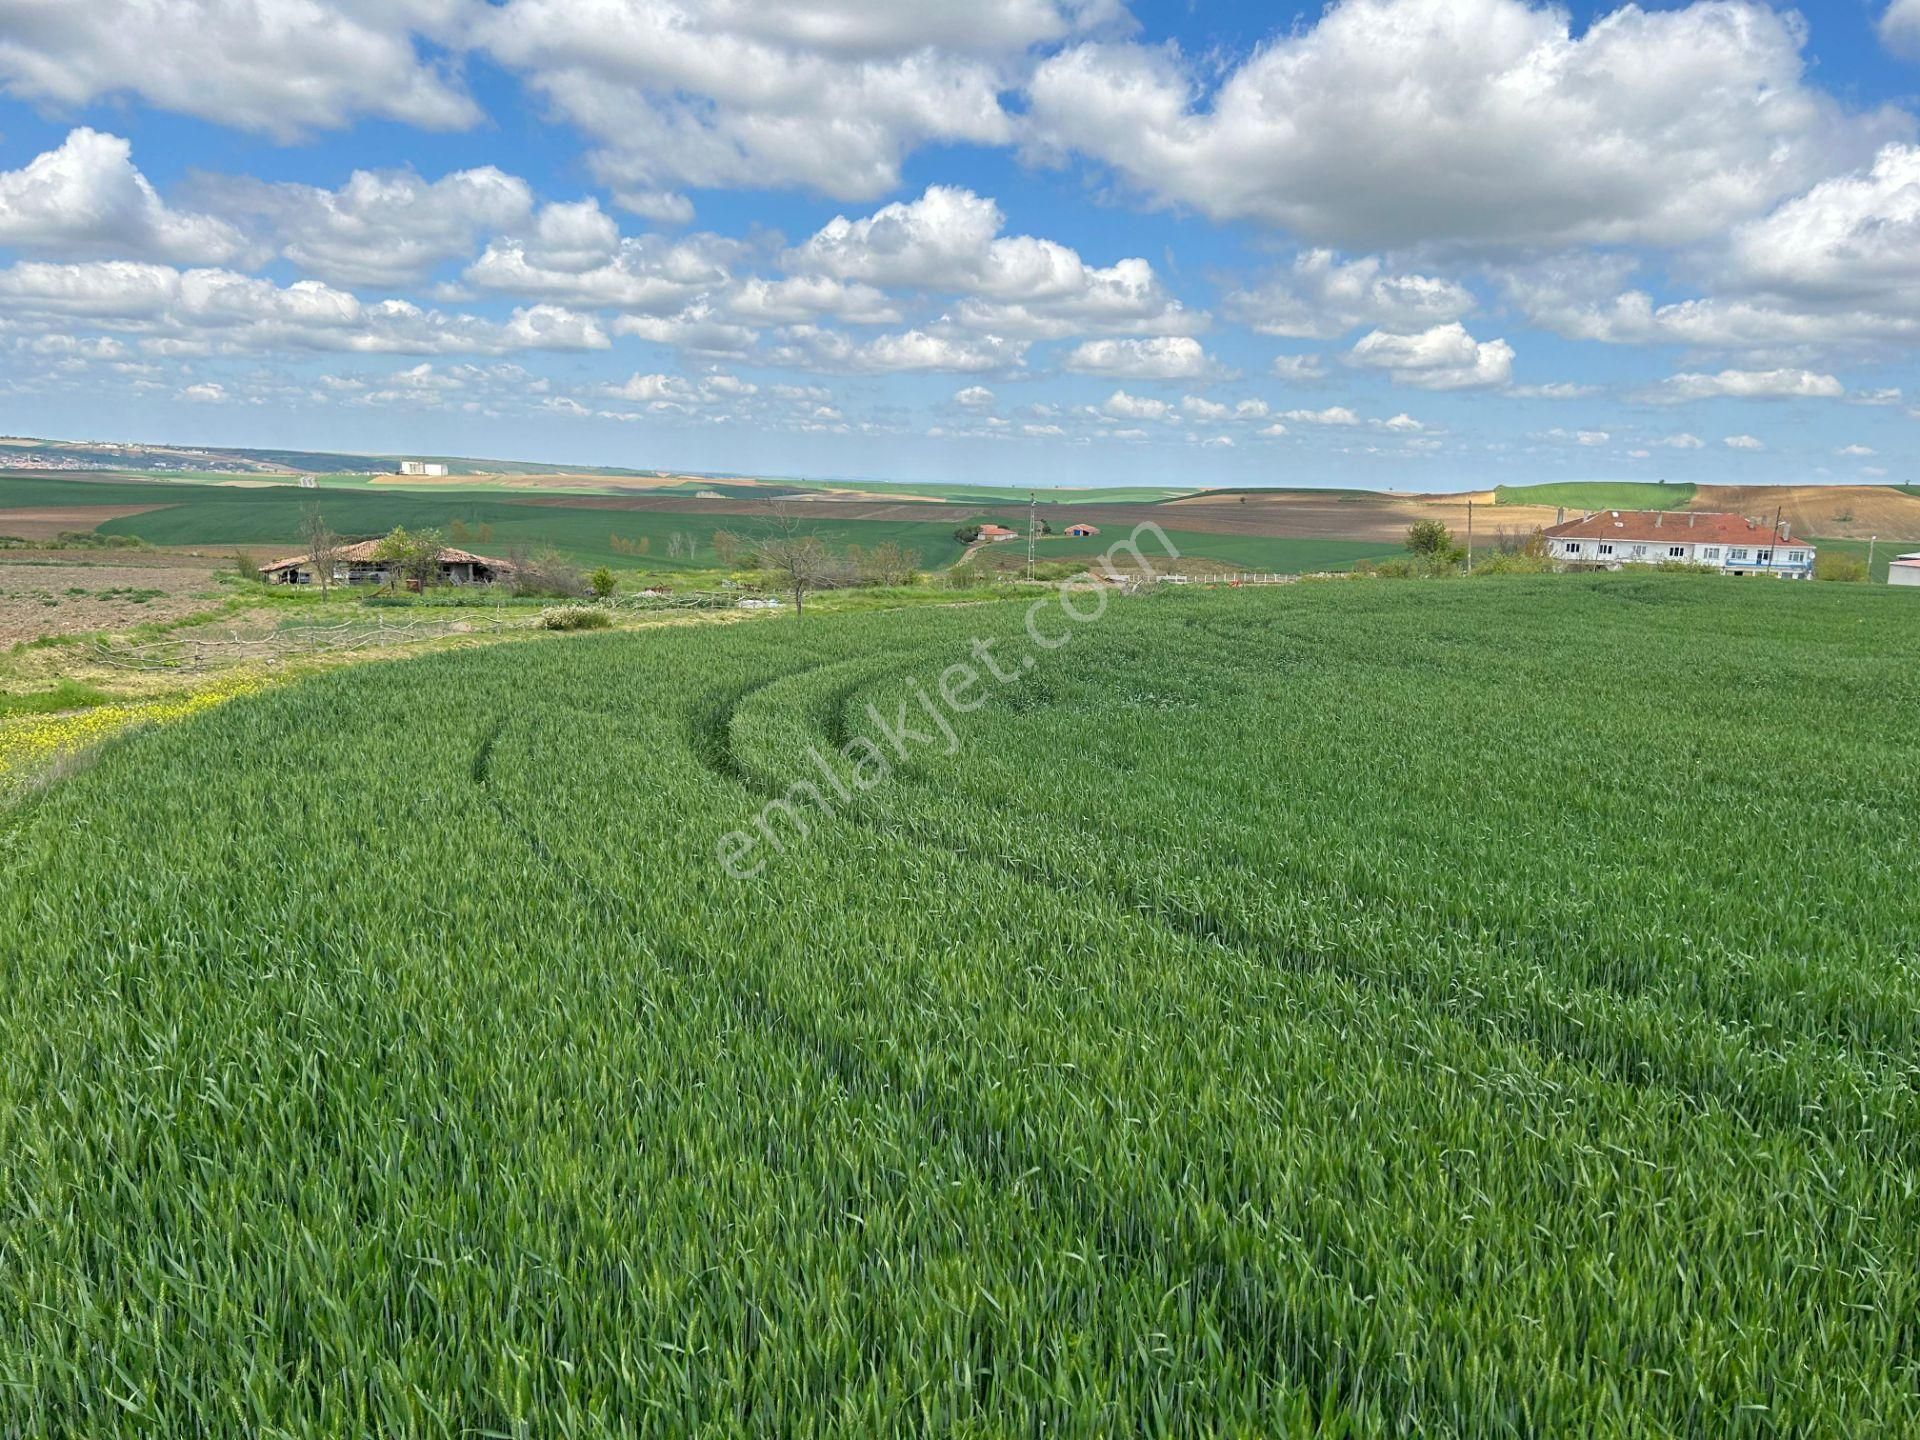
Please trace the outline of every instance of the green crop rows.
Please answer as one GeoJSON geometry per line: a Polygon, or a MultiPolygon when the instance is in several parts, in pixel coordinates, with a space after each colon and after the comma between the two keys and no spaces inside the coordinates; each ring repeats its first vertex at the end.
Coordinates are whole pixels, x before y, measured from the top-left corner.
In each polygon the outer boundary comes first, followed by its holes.
{"type": "Polygon", "coordinates": [[[1008,606],[543,639],[331,674],[124,741],[4,823],[0,868],[0,1434],[285,1435],[1912,1435],[1920,1424],[1920,916],[1912,817],[1920,782],[1920,610],[1896,591],[1623,575],[1438,586],[1378,582],[1122,600],[1046,654],[1008,606]],[[975,638],[1014,679],[901,757],[875,787],[842,795],[814,758],[885,744],[900,706],[972,655],[975,638]],[[770,813],[759,878],[729,879],[717,847],[770,813]]]}
{"type": "MultiPolygon", "coordinates": [[[[717,565],[710,538],[720,528],[750,537],[768,533],[768,521],[753,516],[689,514],[602,507],[590,503],[536,504],[484,490],[429,495],[401,489],[305,489],[295,486],[230,487],[193,485],[166,481],[110,483],[0,476],[0,508],[63,505],[148,505],[165,507],[99,523],[97,533],[137,537],[157,545],[248,546],[285,553],[297,547],[302,518],[318,505],[332,529],[345,536],[371,537],[397,526],[446,529],[459,522],[468,546],[503,553],[516,548],[554,547],[581,563],[672,569],[717,565]],[[700,548],[690,560],[670,557],[669,537],[677,531],[694,536],[700,548]],[[646,540],[645,562],[636,562],[637,544],[646,540]]],[[[950,523],[931,521],[814,521],[802,517],[835,545],[897,543],[916,553],[929,568],[948,565],[963,552],[950,523]]]]}
{"type": "Polygon", "coordinates": [[[1698,488],[1691,483],[1643,482],[1561,482],[1519,486],[1500,486],[1496,492],[1496,504],[1561,506],[1572,510],[1623,509],[1646,510],[1682,510],[1693,500],[1698,488]]]}
{"type": "MultiPolygon", "coordinates": [[[[1360,560],[1379,560],[1406,555],[1404,547],[1390,542],[1223,534],[1165,529],[1162,534],[1182,558],[1243,567],[1247,570],[1293,574],[1351,570],[1360,560]]],[[[1037,545],[1040,559],[1097,559],[1113,541],[1105,535],[1091,538],[1049,537],[1037,545]]],[[[1183,568],[1180,562],[1167,561],[1158,568],[1177,571],[1183,568]]],[[[1017,543],[1009,543],[1005,550],[1018,554],[1025,548],[1017,543]]]]}

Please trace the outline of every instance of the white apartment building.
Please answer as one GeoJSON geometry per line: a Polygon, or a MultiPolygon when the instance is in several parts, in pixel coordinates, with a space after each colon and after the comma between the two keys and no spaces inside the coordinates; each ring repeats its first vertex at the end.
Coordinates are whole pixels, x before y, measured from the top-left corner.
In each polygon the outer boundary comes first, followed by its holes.
{"type": "Polygon", "coordinates": [[[1675,511],[1601,511],[1545,529],[1550,556],[1572,567],[1618,569],[1628,564],[1684,563],[1711,566],[1731,575],[1758,574],[1793,579],[1811,579],[1817,551],[1810,543],[1790,539],[1790,525],[1777,530],[1770,524],[1727,513],[1675,511]]]}

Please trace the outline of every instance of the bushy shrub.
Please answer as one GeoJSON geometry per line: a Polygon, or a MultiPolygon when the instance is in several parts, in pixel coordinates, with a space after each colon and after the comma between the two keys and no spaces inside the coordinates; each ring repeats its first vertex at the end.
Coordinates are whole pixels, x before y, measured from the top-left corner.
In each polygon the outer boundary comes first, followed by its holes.
{"type": "Polygon", "coordinates": [[[1472,572],[1476,577],[1487,575],[1539,574],[1553,573],[1557,567],[1546,554],[1533,554],[1523,550],[1498,550],[1490,555],[1475,555],[1472,572]]]}
{"type": "Polygon", "coordinates": [[[1720,566],[1691,561],[1666,560],[1656,563],[1653,567],[1657,572],[1708,575],[1718,575],[1722,573],[1720,566]]]}
{"type": "Polygon", "coordinates": [[[518,596],[570,599],[586,595],[587,588],[578,571],[554,550],[546,549],[529,553],[517,551],[511,555],[513,593],[518,596]]]}
{"type": "Polygon", "coordinates": [[[1406,547],[1414,556],[1431,561],[1446,561],[1457,562],[1464,558],[1465,550],[1455,540],[1450,530],[1440,520],[1429,519],[1416,522],[1407,531],[1406,547]]]}
{"type": "Polygon", "coordinates": [[[594,596],[603,600],[610,598],[614,593],[616,584],[614,576],[608,567],[602,566],[595,569],[588,578],[588,583],[594,596]]]}
{"type": "Polygon", "coordinates": [[[1450,555],[1410,555],[1403,557],[1395,557],[1374,563],[1362,562],[1355,567],[1357,573],[1390,579],[1436,579],[1457,577],[1462,573],[1459,566],[1450,555]]]}
{"type": "Polygon", "coordinates": [[[608,610],[585,605],[566,605],[543,609],[540,618],[540,626],[545,629],[559,631],[595,630],[609,628],[613,618],[608,610]]]}
{"type": "Polygon", "coordinates": [[[895,542],[888,541],[866,548],[855,545],[847,547],[846,558],[856,583],[863,586],[900,587],[916,583],[919,560],[919,554],[895,542]]]}
{"type": "Polygon", "coordinates": [[[152,550],[153,546],[136,536],[126,535],[104,535],[89,531],[68,531],[60,532],[51,539],[0,535],[0,550],[64,550],[73,549],[152,550]]]}
{"type": "Polygon", "coordinates": [[[1817,554],[1815,565],[1815,576],[1816,580],[1843,583],[1865,583],[1869,578],[1869,570],[1865,561],[1857,556],[1834,551],[1817,554]]]}

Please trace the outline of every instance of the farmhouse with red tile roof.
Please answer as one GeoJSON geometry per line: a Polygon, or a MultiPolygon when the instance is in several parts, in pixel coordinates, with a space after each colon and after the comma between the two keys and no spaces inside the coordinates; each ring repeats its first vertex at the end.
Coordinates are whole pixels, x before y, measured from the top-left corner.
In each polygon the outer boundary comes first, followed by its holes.
{"type": "MultiPolygon", "coordinates": [[[[334,582],[356,584],[389,584],[393,579],[393,566],[379,556],[381,541],[376,538],[341,545],[333,551],[334,582]]],[[[510,576],[514,568],[510,563],[446,546],[437,556],[441,579],[448,584],[487,583],[510,576]]],[[[291,556],[260,568],[262,578],[272,584],[315,584],[315,567],[309,554],[291,556]]]]}
{"type": "Polygon", "coordinates": [[[1549,555],[1571,567],[1617,569],[1627,564],[1682,563],[1709,566],[1736,575],[1758,574],[1797,579],[1812,577],[1816,551],[1810,543],[1791,540],[1790,526],[1778,530],[1770,523],[1725,513],[1676,511],[1601,511],[1545,529],[1549,555]]]}

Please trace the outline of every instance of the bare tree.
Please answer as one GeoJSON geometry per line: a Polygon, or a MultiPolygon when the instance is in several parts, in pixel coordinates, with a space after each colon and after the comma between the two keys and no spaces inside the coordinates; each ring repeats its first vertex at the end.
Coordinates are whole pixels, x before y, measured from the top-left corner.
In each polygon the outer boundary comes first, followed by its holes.
{"type": "Polygon", "coordinates": [[[847,574],[847,562],[816,534],[804,529],[798,519],[777,501],[772,507],[773,535],[759,543],[757,557],[760,568],[773,572],[783,588],[793,595],[797,618],[803,618],[805,597],[816,590],[832,588],[845,582],[847,574]]]}
{"type": "Polygon", "coordinates": [[[309,508],[303,518],[301,528],[302,538],[308,561],[325,595],[330,593],[340,545],[339,537],[328,527],[319,508],[316,504],[309,508]]]}
{"type": "Polygon", "coordinates": [[[881,586],[901,586],[913,583],[919,566],[919,554],[893,541],[885,541],[864,551],[849,546],[848,561],[862,584],[881,586]]]}

